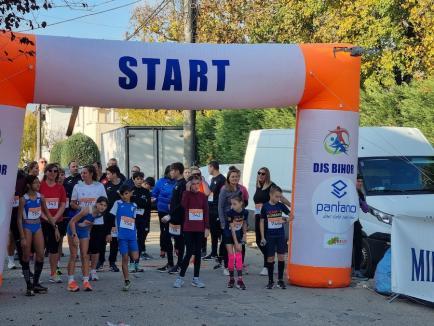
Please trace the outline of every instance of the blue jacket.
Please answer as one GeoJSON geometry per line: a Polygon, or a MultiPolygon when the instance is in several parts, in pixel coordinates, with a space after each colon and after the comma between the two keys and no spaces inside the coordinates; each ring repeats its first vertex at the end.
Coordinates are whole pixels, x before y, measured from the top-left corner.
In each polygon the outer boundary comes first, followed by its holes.
{"type": "Polygon", "coordinates": [[[157,181],[155,186],[153,190],[152,191],[152,197],[157,199],[157,208],[158,212],[162,212],[167,213],[169,212],[169,204],[171,200],[172,194],[173,189],[176,183],[176,180],[172,180],[168,178],[163,177],[157,181]]]}

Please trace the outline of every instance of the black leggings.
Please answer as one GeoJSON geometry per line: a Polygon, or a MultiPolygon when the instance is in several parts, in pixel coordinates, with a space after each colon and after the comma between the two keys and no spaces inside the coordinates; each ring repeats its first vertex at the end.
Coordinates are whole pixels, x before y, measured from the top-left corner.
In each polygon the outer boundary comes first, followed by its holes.
{"type": "Polygon", "coordinates": [[[139,255],[139,257],[142,252],[146,252],[146,246],[145,242],[148,234],[150,230],[150,217],[139,217],[141,218],[136,218],[135,222],[137,231],[137,239],[138,243],[139,255]]]}
{"type": "Polygon", "coordinates": [[[222,233],[221,226],[218,214],[218,210],[217,207],[211,206],[209,208],[209,215],[211,242],[212,249],[211,250],[211,256],[215,257],[217,256],[218,242],[221,237],[222,233]]]}
{"type": "Polygon", "coordinates": [[[168,213],[160,211],[158,211],[159,222],[160,226],[160,250],[166,252],[167,250],[165,241],[166,235],[166,228],[167,230],[169,226],[168,223],[163,223],[161,222],[161,218],[168,214],[168,213]]]}
{"type": "Polygon", "coordinates": [[[184,277],[187,269],[189,265],[191,257],[194,255],[195,256],[194,263],[194,277],[199,277],[200,268],[201,264],[201,253],[202,243],[204,236],[204,232],[184,232],[184,238],[186,246],[186,253],[181,264],[181,268],[180,277],[184,277]]]}
{"type": "Polygon", "coordinates": [[[256,242],[257,246],[260,250],[262,252],[263,258],[263,267],[267,267],[268,266],[267,261],[267,253],[266,246],[261,246],[260,244],[261,240],[260,225],[260,215],[256,214],[255,217],[255,230],[256,242]]]}
{"type": "Polygon", "coordinates": [[[56,241],[55,234],[55,230],[53,226],[47,222],[42,222],[41,224],[43,233],[45,246],[48,253],[53,254],[57,254],[58,252],[59,245],[59,241],[56,241]]]}
{"type": "Polygon", "coordinates": [[[184,253],[184,245],[185,247],[183,233],[182,234],[177,236],[170,234],[169,229],[169,223],[167,223],[167,227],[165,229],[165,236],[164,241],[167,257],[168,265],[173,266],[174,266],[173,246],[172,241],[172,237],[175,241],[175,247],[178,251],[178,257],[177,266],[181,266],[182,261],[184,253]]]}
{"type": "Polygon", "coordinates": [[[361,263],[363,258],[362,255],[362,248],[363,240],[362,227],[361,223],[357,220],[354,224],[353,248],[354,262],[354,269],[356,270],[360,270],[361,263]]]}
{"type": "Polygon", "coordinates": [[[21,264],[23,252],[20,241],[20,233],[18,227],[17,216],[18,208],[13,208],[12,211],[10,226],[10,230],[13,237],[13,238],[18,255],[21,264]]]}

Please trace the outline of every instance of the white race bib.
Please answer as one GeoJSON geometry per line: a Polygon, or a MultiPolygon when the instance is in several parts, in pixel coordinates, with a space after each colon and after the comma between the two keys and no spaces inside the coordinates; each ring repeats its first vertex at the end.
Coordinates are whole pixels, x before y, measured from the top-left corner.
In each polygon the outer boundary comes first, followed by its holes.
{"type": "Polygon", "coordinates": [[[261,211],[263,204],[255,204],[255,215],[257,215],[261,214],[261,211]]]}
{"type": "Polygon", "coordinates": [[[89,207],[94,206],[96,202],[96,198],[92,197],[82,197],[84,198],[80,198],[79,202],[79,206],[83,207],[89,207]]]}
{"type": "Polygon", "coordinates": [[[136,209],[136,215],[144,215],[144,209],[136,209]]]}
{"type": "Polygon", "coordinates": [[[203,210],[201,209],[189,209],[189,220],[192,221],[202,221],[203,219],[203,210]]]}
{"type": "Polygon", "coordinates": [[[45,199],[46,203],[48,209],[58,209],[59,207],[59,199],[57,198],[47,198],[45,199]]]}
{"type": "Polygon", "coordinates": [[[41,217],[41,209],[40,207],[37,207],[33,208],[29,208],[28,211],[28,219],[37,219],[41,217]]]}
{"type": "Polygon", "coordinates": [[[283,223],[284,223],[283,219],[280,217],[276,217],[278,218],[268,218],[268,229],[279,229],[283,227],[283,223]]]}
{"type": "Polygon", "coordinates": [[[124,229],[134,230],[135,228],[135,219],[130,217],[125,216],[121,216],[120,224],[120,228],[126,228],[124,229]]]}
{"type": "Polygon", "coordinates": [[[169,223],[169,233],[173,235],[180,235],[181,233],[181,227],[180,225],[176,225],[172,224],[169,223]]]}

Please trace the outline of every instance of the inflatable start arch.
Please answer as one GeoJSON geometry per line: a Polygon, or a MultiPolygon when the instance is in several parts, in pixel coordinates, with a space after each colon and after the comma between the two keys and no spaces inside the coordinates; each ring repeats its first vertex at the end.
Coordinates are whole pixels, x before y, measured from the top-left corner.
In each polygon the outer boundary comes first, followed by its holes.
{"type": "Polygon", "coordinates": [[[25,109],[28,103],[164,109],[235,109],[297,106],[296,138],[293,179],[292,212],[294,219],[290,224],[288,279],[293,284],[311,287],[344,287],[350,284],[353,223],[357,215],[358,199],[355,187],[357,156],[360,59],[343,52],[336,52],[335,48],[349,46],[340,44],[310,44],[300,45],[266,44],[237,45],[150,43],[96,40],[18,34],[13,42],[8,34],[0,34],[1,61],[0,70],[0,273],[3,267],[25,109]],[[18,40],[23,37],[29,38],[35,45],[23,45],[18,40]],[[34,56],[24,55],[29,50],[36,51],[34,56]]]}

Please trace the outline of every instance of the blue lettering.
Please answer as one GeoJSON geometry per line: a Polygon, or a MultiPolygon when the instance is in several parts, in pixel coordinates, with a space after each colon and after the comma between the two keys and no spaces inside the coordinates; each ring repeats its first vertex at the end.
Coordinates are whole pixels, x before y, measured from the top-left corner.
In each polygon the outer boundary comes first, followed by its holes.
{"type": "Polygon", "coordinates": [[[119,78],[118,82],[120,87],[124,89],[132,89],[136,87],[137,85],[137,80],[138,82],[137,74],[128,66],[137,67],[137,61],[134,57],[124,56],[119,59],[119,69],[128,77],[119,77],[119,78]]]}
{"type": "Polygon", "coordinates": [[[416,252],[414,248],[411,248],[412,254],[412,281],[415,281],[415,273],[416,275],[416,281],[424,281],[424,250],[420,250],[419,255],[419,262],[417,261],[416,252]]]}
{"type": "Polygon", "coordinates": [[[180,67],[179,60],[175,59],[167,59],[164,80],[162,88],[162,90],[167,91],[169,91],[172,85],[175,91],[182,91],[182,84],[181,71],[180,67]]]}
{"type": "Polygon", "coordinates": [[[314,163],[313,166],[313,171],[314,173],[319,172],[320,168],[320,167],[319,163],[314,163]]]}
{"type": "Polygon", "coordinates": [[[426,267],[427,265],[426,272],[426,281],[429,282],[430,280],[430,251],[428,250],[426,250],[426,267]]]}
{"type": "Polygon", "coordinates": [[[225,89],[226,66],[230,66],[230,64],[229,60],[212,60],[212,65],[217,67],[217,86],[216,90],[219,91],[224,91],[225,89]]]}
{"type": "Polygon", "coordinates": [[[0,174],[2,175],[6,175],[7,173],[7,165],[0,165],[1,169],[1,170],[0,174]]]}
{"type": "Polygon", "coordinates": [[[154,58],[142,58],[142,63],[146,65],[147,65],[147,90],[155,90],[156,86],[156,65],[160,65],[160,59],[154,58]]]}
{"type": "Polygon", "coordinates": [[[206,62],[201,60],[189,60],[190,74],[189,87],[189,91],[197,91],[198,89],[198,78],[200,85],[199,90],[202,91],[207,91],[208,79],[206,75],[208,71],[208,68],[206,62]]]}

